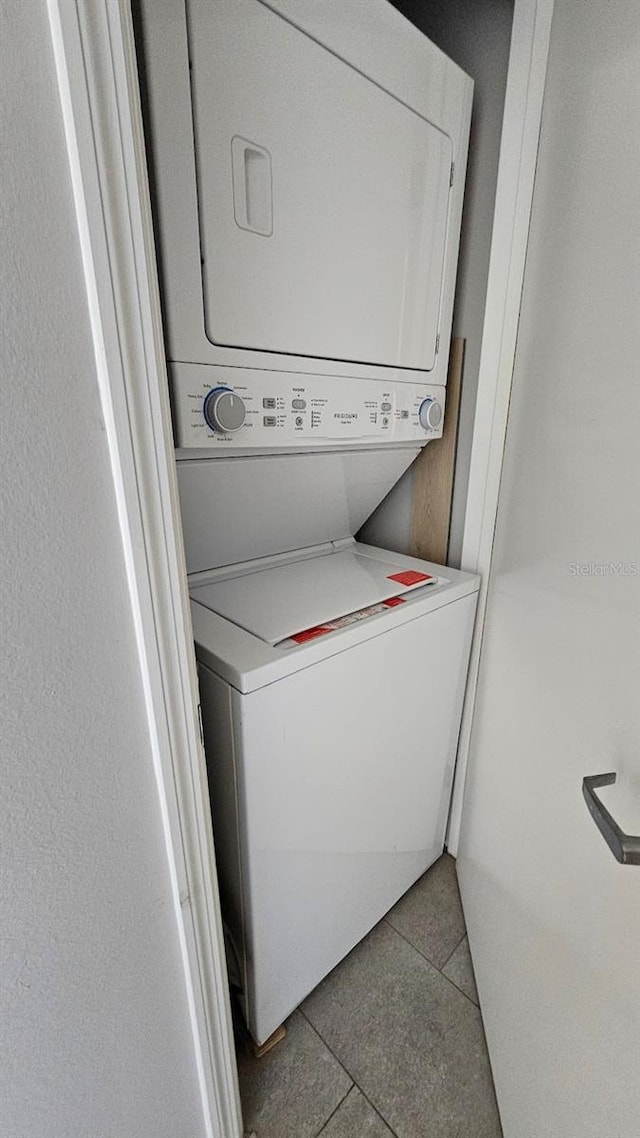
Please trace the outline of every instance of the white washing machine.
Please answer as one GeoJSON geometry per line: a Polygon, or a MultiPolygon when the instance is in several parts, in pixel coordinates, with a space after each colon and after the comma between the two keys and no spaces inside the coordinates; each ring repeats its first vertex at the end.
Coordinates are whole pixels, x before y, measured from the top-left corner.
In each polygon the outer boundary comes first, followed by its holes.
{"type": "Polygon", "coordinates": [[[425,445],[441,436],[472,92],[472,81],[384,0],[207,0],[139,0],[146,117],[186,555],[199,666],[214,832],[224,909],[237,946],[247,1021],[260,1043],[442,852],[478,582],[474,577],[356,543],[358,530],[425,445]]]}
{"type": "Polygon", "coordinates": [[[191,591],[215,841],[223,908],[239,958],[244,1012],[253,1037],[261,1044],[439,856],[443,847],[478,585],[477,577],[352,542],[304,550],[237,569],[198,574],[191,591]]]}

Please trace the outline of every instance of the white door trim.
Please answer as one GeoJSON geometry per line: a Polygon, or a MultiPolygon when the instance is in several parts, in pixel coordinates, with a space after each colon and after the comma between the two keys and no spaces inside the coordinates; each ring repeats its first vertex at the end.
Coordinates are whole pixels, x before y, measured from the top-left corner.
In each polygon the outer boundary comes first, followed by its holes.
{"type": "Polygon", "coordinates": [[[242,1131],[204,757],[199,728],[197,685],[180,523],[154,249],[129,0],[47,0],[81,246],[102,405],[115,486],[180,945],[203,1112],[203,1132],[209,1138],[240,1138],[242,1131]]]}
{"type": "Polygon", "coordinates": [[[515,0],[513,25],[505,99],[480,366],[461,560],[461,568],[480,574],[482,579],[464,706],[447,841],[448,850],[455,856],[458,848],[464,789],[469,755],[504,450],[528,238],[554,0],[515,0]]]}

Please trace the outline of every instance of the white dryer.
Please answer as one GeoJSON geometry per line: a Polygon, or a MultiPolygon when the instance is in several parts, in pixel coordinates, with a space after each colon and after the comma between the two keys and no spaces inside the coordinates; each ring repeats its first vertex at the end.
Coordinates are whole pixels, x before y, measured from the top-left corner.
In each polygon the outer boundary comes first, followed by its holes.
{"type": "Polygon", "coordinates": [[[147,126],[177,447],[183,453],[197,447],[210,454],[340,445],[354,436],[379,445],[436,438],[441,435],[473,86],[471,79],[384,0],[367,0],[367,5],[334,0],[140,0],[147,126]]]}
{"type": "Polygon", "coordinates": [[[240,959],[244,1009],[251,1032],[260,1044],[442,853],[478,586],[477,577],[352,542],[296,551],[288,556],[196,576],[191,591],[214,831],[224,912],[240,959]]]}

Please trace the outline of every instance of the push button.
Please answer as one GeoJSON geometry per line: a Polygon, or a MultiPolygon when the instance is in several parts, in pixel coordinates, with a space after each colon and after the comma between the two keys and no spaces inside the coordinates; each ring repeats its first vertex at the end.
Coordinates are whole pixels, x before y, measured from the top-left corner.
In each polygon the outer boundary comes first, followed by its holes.
{"type": "Polygon", "coordinates": [[[381,403],[381,411],[384,412],[389,412],[392,410],[392,406],[390,402],[385,402],[381,403]]]}
{"type": "Polygon", "coordinates": [[[298,411],[306,409],[306,400],[298,398],[294,398],[292,401],[292,409],[298,411]]]}
{"type": "Polygon", "coordinates": [[[266,398],[263,398],[262,404],[264,409],[275,409],[276,405],[276,401],[275,398],[270,397],[266,398]]]}
{"type": "Polygon", "coordinates": [[[263,416],[263,423],[265,427],[276,427],[276,416],[263,416]]]}

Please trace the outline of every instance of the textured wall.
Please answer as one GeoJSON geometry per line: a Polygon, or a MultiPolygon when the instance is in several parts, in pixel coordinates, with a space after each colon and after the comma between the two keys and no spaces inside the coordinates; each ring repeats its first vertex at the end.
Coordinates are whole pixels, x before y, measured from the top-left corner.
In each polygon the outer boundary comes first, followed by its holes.
{"type": "Polygon", "coordinates": [[[2,0],[0,7],[0,146],[2,157],[0,204],[0,505],[2,596],[0,611],[0,694],[2,723],[0,769],[0,1000],[1,1044],[0,1133],[8,1138],[198,1138],[202,1125],[185,996],[106,443],[95,376],[72,199],[44,0],[2,0]]]}

